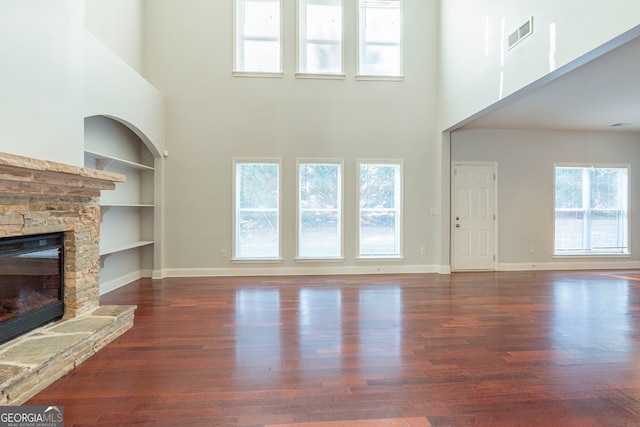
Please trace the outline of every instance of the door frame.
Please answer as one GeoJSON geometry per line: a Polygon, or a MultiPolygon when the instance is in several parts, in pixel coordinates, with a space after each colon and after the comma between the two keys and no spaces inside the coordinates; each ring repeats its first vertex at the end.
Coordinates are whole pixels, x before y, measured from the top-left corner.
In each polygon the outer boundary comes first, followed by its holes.
{"type": "Polygon", "coordinates": [[[455,168],[458,166],[492,166],[494,175],[493,186],[493,212],[495,219],[493,225],[493,248],[494,258],[491,270],[481,270],[484,271],[496,271],[498,263],[498,225],[499,221],[498,208],[498,162],[476,161],[452,161],[450,169],[450,216],[449,220],[450,228],[450,263],[452,272],[459,271],[457,272],[474,271],[472,270],[455,270],[455,256],[456,250],[455,235],[455,223],[454,219],[456,196],[455,175],[455,168]]]}

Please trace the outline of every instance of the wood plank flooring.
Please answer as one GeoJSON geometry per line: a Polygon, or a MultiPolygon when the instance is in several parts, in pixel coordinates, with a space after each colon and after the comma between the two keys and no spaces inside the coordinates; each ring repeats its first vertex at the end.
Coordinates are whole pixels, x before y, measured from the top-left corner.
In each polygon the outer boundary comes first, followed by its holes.
{"type": "Polygon", "coordinates": [[[355,420],[422,418],[433,426],[640,426],[640,271],[613,272],[566,272],[470,273],[447,275],[408,275],[240,278],[188,278],[138,281],[102,297],[102,304],[138,304],[134,328],[76,369],[29,401],[27,405],[64,405],[66,426],[215,426],[238,427],[342,421],[344,426],[355,420]]]}
{"type": "Polygon", "coordinates": [[[328,422],[315,422],[303,423],[287,424],[267,425],[264,427],[429,427],[431,426],[425,417],[420,417],[418,418],[387,419],[367,420],[330,421],[328,422]]]}

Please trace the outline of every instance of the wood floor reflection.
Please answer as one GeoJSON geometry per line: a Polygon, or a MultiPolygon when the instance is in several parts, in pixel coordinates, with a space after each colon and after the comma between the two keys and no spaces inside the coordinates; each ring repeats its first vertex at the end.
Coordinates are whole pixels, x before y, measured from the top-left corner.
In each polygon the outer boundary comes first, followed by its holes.
{"type": "Polygon", "coordinates": [[[340,421],[349,426],[349,420],[422,419],[434,426],[490,425],[495,426],[606,426],[640,425],[640,271],[611,272],[554,272],[470,273],[447,275],[405,275],[251,278],[191,278],[137,281],[102,298],[102,304],[138,304],[134,328],[31,400],[26,405],[59,405],[64,407],[67,426],[117,426],[132,425],[169,426],[253,426],[340,421]]]}

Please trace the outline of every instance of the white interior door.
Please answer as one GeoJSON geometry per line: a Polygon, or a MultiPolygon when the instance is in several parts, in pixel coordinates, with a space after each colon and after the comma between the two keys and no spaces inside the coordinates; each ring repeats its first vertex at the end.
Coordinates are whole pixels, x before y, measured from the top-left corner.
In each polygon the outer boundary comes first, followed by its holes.
{"type": "Polygon", "coordinates": [[[453,163],[453,170],[452,186],[453,216],[452,220],[453,252],[452,268],[456,271],[467,270],[495,270],[495,204],[496,191],[495,186],[496,168],[495,164],[475,164],[453,163]]]}

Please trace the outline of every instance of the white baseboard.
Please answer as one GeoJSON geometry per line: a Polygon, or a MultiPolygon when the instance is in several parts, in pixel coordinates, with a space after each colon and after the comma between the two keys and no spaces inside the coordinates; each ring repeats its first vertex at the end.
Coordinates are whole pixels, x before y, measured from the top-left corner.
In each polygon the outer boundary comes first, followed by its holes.
{"type": "Polygon", "coordinates": [[[450,265],[440,265],[438,270],[438,274],[448,275],[452,274],[452,270],[450,265]]]}
{"type": "MultiPolygon", "coordinates": [[[[385,265],[367,264],[359,266],[348,266],[286,267],[271,267],[264,265],[230,268],[171,268],[160,270],[143,270],[132,272],[109,281],[100,284],[100,295],[105,294],[144,277],[150,277],[154,279],[161,279],[167,277],[220,277],[275,276],[338,275],[379,274],[440,274],[447,275],[453,273],[450,265],[385,265]]],[[[640,261],[597,261],[582,260],[567,262],[525,263],[499,263],[495,271],[528,271],[537,270],[542,271],[565,270],[611,270],[640,269],[640,261]]]]}
{"type": "Polygon", "coordinates": [[[538,270],[542,271],[561,270],[597,270],[636,269],[640,268],[640,261],[606,261],[584,260],[578,261],[551,262],[541,263],[499,263],[497,267],[497,271],[527,271],[538,270]]]}
{"type": "Polygon", "coordinates": [[[131,272],[106,282],[100,282],[100,295],[103,295],[107,293],[115,290],[130,283],[145,277],[151,277],[151,270],[140,270],[131,272]]]}
{"type": "MultiPolygon", "coordinates": [[[[144,277],[150,277],[154,279],[161,279],[167,277],[220,277],[275,276],[338,275],[379,274],[440,274],[447,275],[452,273],[451,267],[447,265],[384,265],[368,264],[360,266],[346,266],[334,267],[330,266],[304,267],[271,267],[264,265],[233,268],[171,268],[160,270],[143,270],[132,272],[109,281],[100,284],[100,295],[105,294],[144,277]]],[[[499,263],[495,271],[528,271],[537,270],[542,271],[565,270],[611,270],[640,269],[640,261],[594,261],[583,260],[568,262],[524,263],[499,263]]]]}
{"type": "Polygon", "coordinates": [[[338,267],[324,266],[312,267],[308,266],[302,267],[269,267],[264,265],[233,268],[173,268],[165,269],[161,272],[163,277],[219,277],[242,276],[293,276],[316,275],[346,275],[369,274],[413,274],[440,273],[442,267],[435,265],[384,265],[368,264],[361,266],[342,266],[338,267]]]}
{"type": "Polygon", "coordinates": [[[166,278],[165,271],[161,269],[160,269],[156,270],[153,270],[150,277],[154,280],[166,278]]]}

